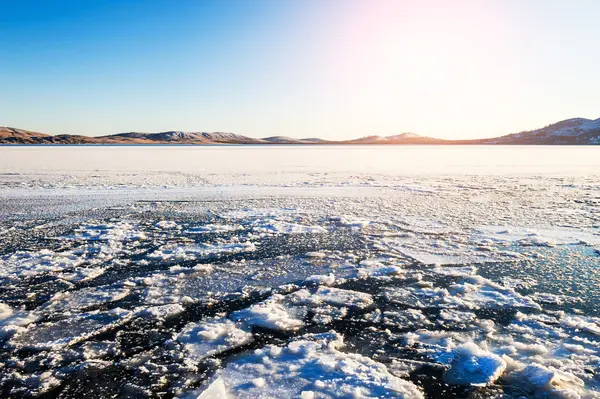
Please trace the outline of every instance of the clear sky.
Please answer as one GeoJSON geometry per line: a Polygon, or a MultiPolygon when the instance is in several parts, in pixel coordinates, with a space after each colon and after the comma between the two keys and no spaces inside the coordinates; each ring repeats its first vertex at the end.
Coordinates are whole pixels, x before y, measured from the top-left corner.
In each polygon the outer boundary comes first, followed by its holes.
{"type": "Polygon", "coordinates": [[[298,137],[351,138],[375,134],[388,135],[411,132],[443,138],[489,137],[538,127],[570,117],[600,118],[600,0],[119,0],[0,0],[0,124],[44,132],[96,135],[130,131],[228,131],[255,137],[282,135],[298,137]]]}

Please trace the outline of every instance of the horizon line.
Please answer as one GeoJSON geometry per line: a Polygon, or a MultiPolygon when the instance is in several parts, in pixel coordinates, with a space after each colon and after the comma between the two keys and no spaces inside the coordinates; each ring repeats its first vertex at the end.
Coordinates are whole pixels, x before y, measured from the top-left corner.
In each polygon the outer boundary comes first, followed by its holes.
{"type": "Polygon", "coordinates": [[[106,134],[94,135],[90,135],[79,133],[46,133],[41,131],[25,129],[23,128],[4,125],[0,128],[20,130],[28,132],[37,133],[53,136],[80,136],[94,138],[99,138],[127,134],[160,134],[173,132],[206,134],[232,134],[246,137],[251,139],[262,140],[270,138],[284,137],[294,140],[305,140],[313,138],[327,142],[341,142],[358,140],[373,137],[387,138],[404,135],[414,135],[420,138],[426,138],[445,141],[469,141],[493,139],[514,134],[525,133],[545,128],[552,125],[568,121],[583,119],[589,121],[593,121],[600,120],[600,118],[593,119],[580,117],[573,117],[554,122],[537,128],[522,130],[510,133],[506,133],[495,136],[489,136],[474,138],[462,138],[458,139],[442,138],[411,132],[403,132],[389,135],[375,134],[369,134],[358,137],[342,139],[323,139],[317,136],[297,138],[283,134],[277,135],[271,135],[260,137],[255,137],[236,132],[218,131],[179,130],[178,129],[166,130],[162,130],[150,132],[136,131],[128,131],[106,134]]]}

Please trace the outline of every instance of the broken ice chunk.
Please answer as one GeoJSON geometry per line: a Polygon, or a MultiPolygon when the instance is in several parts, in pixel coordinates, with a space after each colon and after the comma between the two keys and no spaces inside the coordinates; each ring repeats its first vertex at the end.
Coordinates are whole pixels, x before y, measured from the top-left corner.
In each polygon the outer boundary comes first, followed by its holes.
{"type": "Polygon", "coordinates": [[[352,307],[361,309],[369,307],[373,304],[373,299],[371,295],[367,293],[360,292],[330,287],[320,287],[315,294],[311,296],[311,300],[315,302],[320,302],[336,306],[346,306],[352,308],[352,307]]]}
{"type": "Polygon", "coordinates": [[[282,295],[277,294],[264,301],[258,303],[246,309],[240,310],[232,313],[231,318],[236,321],[239,321],[251,326],[257,326],[275,330],[288,331],[297,330],[303,326],[303,320],[306,316],[307,312],[306,308],[302,306],[291,306],[284,302],[286,298],[282,295]]]}
{"type": "Polygon", "coordinates": [[[345,353],[338,350],[343,343],[342,338],[338,333],[307,335],[291,342],[286,347],[268,346],[241,357],[230,363],[222,370],[217,373],[217,377],[202,394],[201,398],[213,398],[207,392],[230,393],[233,397],[256,398],[272,397],[283,398],[314,397],[367,397],[390,398],[423,398],[423,394],[416,385],[391,374],[386,366],[362,355],[345,353]]]}
{"type": "Polygon", "coordinates": [[[506,362],[500,357],[484,350],[480,348],[475,343],[471,342],[462,345],[454,349],[450,367],[444,375],[444,379],[447,383],[457,385],[466,385],[483,386],[492,383],[502,375],[507,366],[506,362]]]}
{"type": "Polygon", "coordinates": [[[223,317],[216,317],[197,323],[190,323],[181,331],[177,337],[177,341],[183,344],[188,356],[195,361],[200,361],[207,357],[250,343],[253,339],[251,333],[243,329],[241,323],[237,323],[223,317]]]}

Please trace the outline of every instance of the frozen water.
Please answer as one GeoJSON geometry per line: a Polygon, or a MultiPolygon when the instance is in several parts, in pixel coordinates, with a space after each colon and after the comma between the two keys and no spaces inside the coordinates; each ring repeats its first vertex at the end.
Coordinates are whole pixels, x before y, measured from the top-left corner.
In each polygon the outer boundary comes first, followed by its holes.
{"type": "MultiPolygon", "coordinates": [[[[409,147],[382,149],[381,158],[366,157],[356,163],[375,162],[373,169],[344,166],[309,152],[330,169],[306,165],[306,158],[279,159],[280,171],[246,161],[247,170],[231,166],[240,161],[198,164],[195,149],[181,149],[182,160],[171,167],[144,164],[137,149],[131,150],[140,165],[119,159],[110,170],[89,147],[90,163],[72,164],[70,159],[36,169],[34,159],[28,168],[14,157],[32,151],[51,158],[43,149],[0,149],[0,174],[0,193],[0,397],[225,397],[473,397],[598,397],[600,393],[600,195],[600,154],[574,149],[562,149],[577,159],[561,170],[533,160],[517,165],[499,149],[465,159],[469,173],[455,163],[418,170],[396,159],[401,153],[418,164],[415,153],[409,147]]],[[[265,151],[230,147],[237,154],[261,154],[265,151]]],[[[364,150],[351,150],[341,157],[366,155],[364,150]]],[[[545,155],[559,149],[536,149],[545,155]]]]}
{"type": "Polygon", "coordinates": [[[247,344],[253,340],[252,334],[242,328],[241,323],[236,323],[223,317],[203,321],[200,323],[191,323],[184,328],[178,335],[177,340],[184,345],[184,348],[190,358],[195,361],[199,361],[205,358],[230,349],[247,344]]]}
{"type": "Polygon", "coordinates": [[[453,352],[449,368],[444,375],[445,381],[450,384],[485,385],[492,383],[500,377],[506,368],[506,362],[499,356],[485,351],[481,349],[474,343],[467,343],[456,348],[453,352]]]}
{"type": "Polygon", "coordinates": [[[275,330],[299,330],[303,325],[303,320],[306,315],[307,311],[304,307],[291,307],[288,305],[285,297],[281,295],[276,295],[264,301],[253,305],[247,309],[241,310],[233,313],[231,317],[236,321],[240,321],[250,326],[257,326],[275,330]]]}
{"type": "Polygon", "coordinates": [[[235,397],[260,398],[267,397],[290,398],[301,397],[305,398],[362,397],[395,398],[422,398],[423,394],[413,383],[393,376],[384,365],[360,355],[341,352],[338,348],[343,344],[342,337],[335,333],[309,336],[294,340],[284,347],[268,346],[240,358],[217,373],[218,377],[207,389],[218,390],[212,385],[217,384],[219,391],[229,391],[235,397]]]}

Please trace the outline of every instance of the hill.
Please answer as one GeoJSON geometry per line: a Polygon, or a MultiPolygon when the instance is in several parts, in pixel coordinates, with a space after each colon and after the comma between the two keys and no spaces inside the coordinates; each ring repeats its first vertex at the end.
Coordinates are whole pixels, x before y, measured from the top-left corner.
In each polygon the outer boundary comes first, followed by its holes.
{"type": "Polygon", "coordinates": [[[512,134],[493,139],[485,140],[491,144],[535,144],[558,145],[596,145],[600,144],[600,119],[593,120],[582,118],[572,118],[552,124],[540,129],[512,134]]]}
{"type": "Polygon", "coordinates": [[[386,136],[373,135],[351,140],[341,141],[324,140],[319,138],[309,138],[299,139],[283,136],[274,136],[262,138],[253,138],[233,133],[219,132],[194,132],[172,131],[153,133],[130,132],[96,137],[64,134],[52,135],[10,127],[0,127],[0,144],[139,144],[297,144],[314,145],[337,144],[359,145],[412,144],[416,145],[437,144],[461,144],[536,145],[600,145],[600,119],[573,118],[558,122],[536,130],[526,131],[489,139],[463,140],[445,140],[408,133],[386,136]]]}

